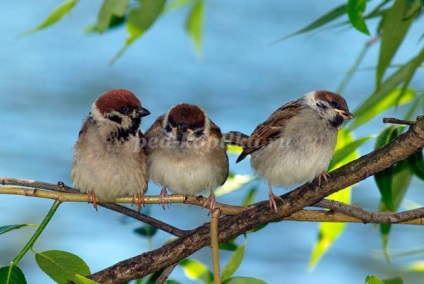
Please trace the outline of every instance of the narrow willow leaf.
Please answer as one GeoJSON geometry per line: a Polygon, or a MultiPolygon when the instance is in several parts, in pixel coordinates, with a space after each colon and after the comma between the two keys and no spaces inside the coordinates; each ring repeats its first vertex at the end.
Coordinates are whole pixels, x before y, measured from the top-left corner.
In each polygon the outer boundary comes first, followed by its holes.
{"type": "Polygon", "coordinates": [[[411,169],[416,176],[421,179],[424,180],[424,161],[423,152],[421,151],[418,152],[412,155],[408,158],[409,164],[410,162],[411,169]]]}
{"type": "MultiPolygon", "coordinates": [[[[322,222],[319,227],[318,239],[312,252],[309,263],[309,269],[313,270],[315,268],[319,261],[345,229],[346,225],[345,223],[340,223],[322,222]]],[[[334,169],[359,157],[359,152],[356,148],[370,138],[367,137],[357,140],[349,130],[345,129],[341,129],[338,134],[336,150],[338,157],[335,157],[335,161],[332,162],[330,169],[334,169]]],[[[329,196],[328,199],[335,200],[349,205],[351,201],[351,193],[352,187],[348,187],[329,196]]]]}
{"type": "Polygon", "coordinates": [[[198,1],[196,0],[175,0],[168,4],[165,9],[165,12],[170,12],[174,10],[178,9],[184,6],[191,4],[195,1],[198,1]]]}
{"type": "MultiPolygon", "coordinates": [[[[412,179],[413,172],[411,168],[408,160],[404,160],[374,175],[375,180],[382,196],[380,203],[380,211],[385,212],[387,211],[396,212],[400,205],[412,179]]],[[[390,126],[383,130],[377,139],[376,144],[376,148],[386,144],[400,135],[402,127],[396,126],[390,126]]],[[[380,231],[384,253],[387,260],[390,261],[390,256],[388,243],[389,239],[389,235],[391,228],[391,224],[380,224],[380,231]]]]}
{"type": "Polygon", "coordinates": [[[122,55],[125,51],[132,43],[146,32],[153,24],[161,14],[163,11],[166,0],[138,0],[139,6],[134,8],[129,11],[128,19],[126,23],[127,27],[127,30],[129,34],[124,45],[118,53],[114,57],[112,60],[112,63],[122,55]]]}
{"type": "Polygon", "coordinates": [[[196,0],[187,18],[186,25],[186,30],[192,39],[196,50],[197,54],[200,54],[202,49],[203,26],[203,19],[204,1],[202,0],[196,0]]]}
{"type": "Polygon", "coordinates": [[[76,273],[74,283],[77,284],[98,284],[99,282],[94,281],[87,278],[81,275],[77,274],[76,273]]]}
{"type": "Polygon", "coordinates": [[[333,21],[342,16],[346,13],[347,9],[347,5],[343,3],[343,5],[337,7],[322,16],[307,26],[293,33],[283,37],[279,39],[272,43],[273,44],[277,43],[277,42],[285,40],[294,36],[302,34],[319,28],[333,21]]]}
{"type": "Polygon", "coordinates": [[[357,108],[354,112],[356,118],[352,120],[353,122],[349,127],[349,129],[353,130],[367,121],[359,120],[357,119],[363,115],[364,115],[380,100],[387,96],[390,96],[395,88],[404,81],[410,76],[411,78],[415,73],[417,69],[424,60],[424,49],[422,49],[418,55],[413,58],[407,63],[400,68],[393,74],[382,84],[378,87],[376,91],[364,102],[357,108]]]}
{"type": "Polygon", "coordinates": [[[415,97],[416,93],[414,89],[408,89],[404,91],[400,88],[396,88],[382,96],[374,104],[370,106],[366,112],[360,112],[359,114],[355,114],[355,118],[353,119],[352,123],[349,127],[351,130],[359,126],[364,124],[369,121],[376,116],[391,108],[406,104],[412,101],[415,97]]]}
{"type": "Polygon", "coordinates": [[[374,275],[368,275],[365,280],[365,284],[384,284],[384,283],[381,279],[374,275]]]}
{"type": "Polygon", "coordinates": [[[35,258],[38,265],[45,273],[58,283],[69,283],[69,281],[73,281],[77,284],[81,283],[75,275],[89,275],[90,271],[86,263],[82,259],[75,255],[68,252],[56,250],[51,250],[40,253],[35,253],[35,258]]]}
{"type": "Polygon", "coordinates": [[[258,190],[257,186],[253,186],[248,192],[245,196],[241,204],[243,206],[248,206],[254,203],[256,197],[258,192],[258,190]]]}
{"type": "Polygon", "coordinates": [[[246,185],[251,182],[254,178],[253,176],[247,175],[241,175],[235,174],[237,175],[229,176],[224,184],[215,191],[215,195],[217,196],[221,196],[238,190],[246,185]]]}
{"type": "Polygon", "coordinates": [[[236,271],[239,267],[244,257],[245,250],[246,244],[246,240],[242,245],[238,247],[236,251],[233,254],[224,268],[222,272],[221,279],[223,282],[229,279],[236,271]]]}
{"type": "Polygon", "coordinates": [[[198,280],[203,282],[204,283],[209,283],[213,281],[213,277],[212,273],[207,267],[207,266],[202,263],[201,262],[187,259],[183,259],[185,260],[180,261],[179,264],[182,268],[184,272],[187,277],[193,280],[198,280]]]}
{"type": "Polygon", "coordinates": [[[64,2],[60,5],[60,6],[55,9],[41,24],[34,28],[20,35],[21,36],[26,36],[41,30],[50,26],[62,19],[65,15],[69,14],[74,7],[78,0],[72,0],[64,2]]]}
{"type": "Polygon", "coordinates": [[[361,138],[347,144],[343,147],[337,150],[336,150],[330,165],[330,169],[335,169],[337,165],[341,163],[345,157],[352,153],[356,150],[367,141],[373,137],[374,136],[367,136],[362,138],[361,138]]]}
{"type": "Polygon", "coordinates": [[[16,266],[10,267],[11,266],[7,266],[5,267],[1,267],[0,270],[0,283],[15,284],[26,284],[27,282],[25,276],[20,268],[16,266]]]}
{"type": "Polygon", "coordinates": [[[365,12],[366,8],[367,0],[348,0],[347,10],[349,19],[353,27],[355,28],[359,31],[368,35],[370,35],[368,28],[363,17],[363,13],[365,12]]]}
{"type": "Polygon", "coordinates": [[[123,18],[127,10],[128,6],[129,0],[104,0],[104,1],[98,15],[97,22],[97,30],[99,33],[103,33],[105,31],[111,26],[113,17],[114,18],[123,18]]]}
{"type": "Polygon", "coordinates": [[[395,0],[394,4],[385,14],[382,21],[382,33],[381,40],[379,57],[378,61],[376,77],[376,83],[378,87],[380,85],[387,68],[392,60],[395,54],[403,40],[409,28],[412,23],[413,19],[412,17],[408,19],[404,19],[404,15],[408,0],[395,0]]]}
{"type": "MultiPolygon", "coordinates": [[[[385,206],[388,210],[393,212],[395,211],[395,207],[392,194],[393,190],[392,189],[394,173],[394,167],[390,167],[375,174],[374,177],[376,183],[381,195],[381,201],[385,206]]],[[[395,126],[389,126],[382,131],[376,140],[375,149],[387,144],[389,142],[398,137],[400,131],[399,127],[395,126]]]]}
{"type": "Polygon", "coordinates": [[[226,284],[266,284],[266,282],[260,279],[255,278],[251,277],[233,277],[221,283],[226,284]]]}
{"type": "Polygon", "coordinates": [[[12,225],[4,226],[0,227],[0,235],[14,230],[19,229],[23,227],[29,226],[33,227],[37,227],[39,225],[33,224],[15,224],[17,225],[12,225]]]}

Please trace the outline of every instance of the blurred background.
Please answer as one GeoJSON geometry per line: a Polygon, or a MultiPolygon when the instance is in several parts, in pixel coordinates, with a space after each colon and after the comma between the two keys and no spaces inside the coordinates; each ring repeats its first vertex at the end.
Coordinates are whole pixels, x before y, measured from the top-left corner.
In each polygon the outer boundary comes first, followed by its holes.
{"type": "MultiPolygon", "coordinates": [[[[110,61],[126,40],[126,31],[122,27],[102,35],[84,33],[84,29],[94,23],[102,1],[80,1],[69,16],[50,28],[23,38],[17,36],[37,25],[62,1],[32,0],[2,2],[0,48],[0,176],[31,179],[54,183],[60,180],[70,185],[69,173],[72,160],[72,149],[83,121],[95,99],[110,88],[126,88],[132,90],[152,114],[142,120],[142,129],[146,130],[158,116],[177,103],[184,102],[201,105],[223,132],[237,130],[248,133],[278,107],[312,90],[323,89],[335,91],[362,47],[370,38],[350,28],[326,29],[272,44],[276,40],[305,26],[332,8],[346,2],[305,0],[291,1],[260,0],[252,1],[222,0],[206,1],[203,52],[198,57],[184,29],[187,9],[180,9],[165,15],[139,40],[135,43],[111,66],[110,61]]],[[[391,265],[384,259],[380,236],[376,225],[351,224],[313,271],[308,271],[309,258],[317,237],[318,223],[282,222],[269,225],[259,232],[248,236],[245,258],[236,275],[257,277],[269,283],[362,283],[368,274],[375,274],[382,278],[401,275],[407,283],[420,283],[420,274],[405,273],[403,268],[412,261],[422,259],[422,254],[402,257],[395,253],[423,250],[423,228],[411,226],[393,226],[390,238],[393,257],[391,265]]],[[[34,246],[37,251],[56,249],[74,253],[86,261],[93,273],[119,261],[158,247],[172,236],[161,232],[150,241],[134,233],[139,223],[102,208],[97,213],[89,203],[64,203],[34,246]]],[[[26,197],[0,195],[0,226],[24,223],[40,223],[53,201],[26,197]]],[[[352,110],[374,91],[374,70],[377,60],[378,44],[368,52],[362,67],[343,94],[352,110]]],[[[206,210],[186,205],[173,204],[165,212],[160,206],[148,205],[146,210],[154,217],[178,227],[190,229],[209,221],[206,210]]],[[[6,266],[20,251],[35,230],[28,227],[0,236],[0,266],[6,266]]],[[[379,193],[371,177],[353,189],[353,202],[369,210],[378,210],[379,193]]],[[[33,253],[28,253],[20,263],[29,283],[49,283],[53,281],[36,266],[33,253]]],[[[358,137],[379,133],[384,126],[380,116],[355,132],[358,137]]],[[[424,204],[423,184],[415,179],[405,199],[424,204]]],[[[240,190],[231,194],[217,197],[219,202],[239,205],[247,191],[240,190]]],[[[248,160],[236,165],[234,156],[230,156],[230,169],[237,174],[252,174],[248,160]]],[[[418,43],[407,41],[403,43],[407,48],[395,56],[404,62],[419,49],[418,43]]],[[[211,267],[210,249],[204,249],[193,256],[211,267]]],[[[257,201],[267,199],[266,182],[260,180],[257,201]]],[[[181,269],[177,267],[170,278],[188,282],[181,269]]],[[[361,155],[373,150],[374,139],[361,147],[361,155]]],[[[402,117],[405,110],[400,106],[387,115],[402,117]]],[[[151,183],[148,195],[159,195],[159,188],[151,183]]],[[[221,265],[225,264],[231,253],[221,251],[221,265]]],[[[372,21],[368,23],[373,33],[376,28],[372,21]]],[[[414,84],[422,89],[424,84],[415,80],[414,84]]],[[[274,193],[283,194],[284,189],[275,189],[274,193]]]]}

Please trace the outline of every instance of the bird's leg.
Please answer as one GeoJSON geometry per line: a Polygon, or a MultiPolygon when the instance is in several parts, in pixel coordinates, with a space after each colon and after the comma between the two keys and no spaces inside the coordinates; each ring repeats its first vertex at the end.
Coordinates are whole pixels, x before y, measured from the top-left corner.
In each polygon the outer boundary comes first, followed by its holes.
{"type": "Polygon", "coordinates": [[[331,176],[325,171],[323,171],[318,177],[318,184],[321,188],[322,180],[323,178],[327,184],[328,182],[328,178],[331,176]]]}
{"type": "Polygon", "coordinates": [[[93,206],[96,210],[97,212],[97,201],[96,196],[94,192],[89,192],[88,195],[88,202],[93,204],[93,206]]]}
{"type": "Polygon", "coordinates": [[[144,199],[144,193],[137,193],[137,208],[140,213],[141,209],[145,202],[144,199]]]}
{"type": "Polygon", "coordinates": [[[209,213],[212,213],[214,210],[216,206],[215,194],[214,193],[212,189],[210,192],[210,194],[207,200],[203,206],[203,208],[206,208],[209,203],[209,213]]]}
{"type": "Polygon", "coordinates": [[[273,193],[271,184],[268,181],[269,198],[269,203],[271,211],[273,208],[275,212],[278,213],[277,205],[276,204],[275,200],[276,198],[282,201],[284,200],[279,196],[278,196],[273,193]]]}
{"type": "Polygon", "coordinates": [[[168,203],[168,208],[170,204],[170,200],[169,197],[167,193],[166,187],[162,187],[159,197],[159,204],[161,204],[163,209],[165,210],[165,199],[167,199],[168,203]]]}

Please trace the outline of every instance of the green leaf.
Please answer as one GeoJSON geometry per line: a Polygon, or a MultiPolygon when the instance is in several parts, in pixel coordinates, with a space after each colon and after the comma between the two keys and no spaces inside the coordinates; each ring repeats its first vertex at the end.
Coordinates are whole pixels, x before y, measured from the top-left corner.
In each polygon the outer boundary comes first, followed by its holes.
{"type": "Polygon", "coordinates": [[[98,284],[99,282],[94,281],[83,276],[78,274],[76,274],[75,277],[76,277],[74,283],[77,284],[98,284]]]}
{"type": "Polygon", "coordinates": [[[234,243],[234,239],[226,243],[220,243],[219,246],[219,250],[234,251],[239,247],[238,245],[234,243]]]}
{"type": "Polygon", "coordinates": [[[397,277],[383,280],[374,275],[369,275],[366,277],[365,284],[403,284],[403,280],[401,278],[397,277]]]}
{"type": "Polygon", "coordinates": [[[134,230],[134,232],[144,237],[146,237],[150,238],[154,236],[157,233],[158,229],[150,225],[145,224],[147,225],[145,225],[134,230]]]}
{"type": "Polygon", "coordinates": [[[272,43],[273,45],[277,42],[285,40],[294,36],[302,34],[319,28],[333,21],[342,16],[346,14],[347,8],[347,6],[348,5],[344,4],[337,7],[320,17],[316,20],[310,24],[303,28],[293,33],[283,37],[279,39],[272,43]]]}
{"type": "Polygon", "coordinates": [[[165,11],[165,12],[169,12],[177,9],[192,3],[198,0],[174,0],[176,1],[172,1],[169,5],[166,6],[165,11]]]}
{"type": "Polygon", "coordinates": [[[64,2],[53,11],[41,24],[34,28],[20,35],[21,36],[26,36],[35,32],[39,31],[52,25],[60,20],[66,15],[70,13],[70,12],[74,7],[78,0],[72,0],[64,2]]]}
{"type": "Polygon", "coordinates": [[[127,30],[129,34],[124,45],[121,49],[115,56],[112,60],[112,63],[121,56],[125,51],[134,41],[145,33],[153,24],[161,14],[163,11],[166,0],[138,0],[140,6],[130,9],[128,18],[127,23],[127,30]]]}
{"type": "Polygon", "coordinates": [[[348,0],[347,11],[348,9],[348,16],[351,23],[357,30],[368,35],[370,35],[368,28],[363,17],[363,13],[365,12],[366,8],[367,0],[348,0]]]}
{"type": "Polygon", "coordinates": [[[365,284],[384,284],[384,282],[376,276],[374,275],[368,275],[365,280],[365,284]]]}
{"type": "Polygon", "coordinates": [[[221,279],[223,282],[229,279],[235,272],[239,267],[244,257],[245,250],[246,244],[246,240],[242,245],[238,247],[236,251],[233,254],[224,268],[222,272],[221,279]]]}
{"type": "MultiPolygon", "coordinates": [[[[393,74],[382,84],[378,87],[370,97],[357,108],[354,112],[356,118],[352,120],[353,123],[349,127],[349,129],[352,130],[366,122],[365,120],[359,120],[360,117],[367,114],[371,108],[381,100],[388,96],[393,95],[394,89],[401,83],[409,78],[412,78],[415,73],[417,69],[424,60],[424,49],[422,49],[418,55],[410,60],[410,61],[397,70],[398,71],[393,74]]],[[[398,96],[403,96],[402,91],[398,96]]],[[[395,102],[400,98],[396,98],[395,102]]],[[[375,116],[376,114],[372,115],[375,116]]]]}
{"type": "Polygon", "coordinates": [[[7,267],[1,267],[0,270],[0,283],[9,284],[26,284],[27,282],[25,276],[20,268],[16,266],[13,266],[10,270],[10,266],[5,266],[7,267]]]}
{"type": "Polygon", "coordinates": [[[38,227],[38,225],[34,224],[15,224],[17,225],[12,225],[4,226],[0,227],[0,235],[3,234],[4,234],[13,230],[15,230],[19,229],[23,227],[29,226],[34,227],[38,227]]]}
{"type": "MultiPolygon", "coordinates": [[[[318,239],[311,254],[309,265],[309,269],[313,270],[315,268],[319,261],[345,229],[346,225],[345,223],[322,222],[319,228],[318,239]]],[[[336,147],[336,154],[329,169],[335,169],[359,157],[359,152],[357,149],[360,145],[369,139],[369,137],[356,140],[352,133],[346,129],[341,129],[339,132],[336,147]]],[[[351,191],[352,187],[348,187],[329,196],[328,198],[332,200],[336,200],[350,205],[351,199],[351,191]]]]}
{"type": "Polygon", "coordinates": [[[372,94],[364,104],[367,104],[368,106],[367,110],[361,107],[361,110],[356,113],[351,125],[349,127],[350,131],[365,123],[369,121],[376,116],[391,108],[411,102],[415,97],[415,90],[411,89],[408,89],[404,91],[398,88],[396,88],[380,96],[379,100],[375,100],[376,94],[372,94]],[[371,105],[366,102],[372,101],[375,102],[371,105]]]}
{"type": "Polygon", "coordinates": [[[203,26],[204,1],[202,0],[196,0],[187,18],[186,25],[186,30],[191,37],[193,41],[197,54],[200,54],[202,49],[203,26]]]}
{"type": "Polygon", "coordinates": [[[253,203],[254,203],[255,199],[257,195],[258,189],[255,185],[254,187],[253,187],[249,190],[243,200],[241,205],[244,206],[248,206],[253,203]]]}
{"type": "Polygon", "coordinates": [[[424,161],[423,152],[421,151],[418,152],[410,156],[408,159],[409,160],[412,172],[419,178],[423,180],[424,180],[424,161]]]}
{"type": "Polygon", "coordinates": [[[353,153],[357,149],[364,143],[374,136],[367,136],[362,138],[361,138],[354,141],[346,144],[341,148],[335,151],[335,153],[333,157],[330,165],[330,169],[335,169],[337,165],[341,163],[347,156],[353,153]]]}
{"type": "MultiPolygon", "coordinates": [[[[380,211],[384,212],[388,211],[395,212],[399,207],[408,188],[412,178],[413,173],[408,160],[404,160],[374,175],[375,180],[382,196],[380,203],[380,211]]],[[[390,126],[383,130],[377,139],[376,144],[376,148],[386,144],[400,135],[402,127],[396,126],[390,126]]],[[[388,239],[391,228],[391,224],[380,224],[380,230],[385,256],[388,261],[390,261],[390,256],[388,243],[388,239]]]]}
{"type": "Polygon", "coordinates": [[[83,275],[83,276],[91,274],[88,266],[82,259],[75,255],[68,252],[56,250],[51,250],[40,253],[36,253],[35,256],[36,261],[40,268],[55,281],[58,283],[69,283],[70,280],[77,284],[84,283],[88,282],[81,282],[81,277],[76,275],[83,275]]]}
{"type": "MultiPolygon", "coordinates": [[[[394,173],[394,167],[390,167],[374,175],[374,178],[381,195],[381,201],[385,206],[388,210],[394,212],[395,210],[395,206],[393,200],[392,192],[392,188],[394,173]]],[[[382,131],[376,140],[375,149],[376,149],[386,144],[394,139],[399,136],[399,126],[389,126],[382,131]]]]}
{"type": "Polygon", "coordinates": [[[233,277],[221,283],[226,284],[266,284],[266,282],[262,280],[256,278],[250,277],[233,277]]]}
{"type": "Polygon", "coordinates": [[[209,283],[213,281],[213,276],[211,272],[207,267],[207,266],[202,263],[201,262],[187,259],[183,259],[183,260],[179,262],[179,264],[182,268],[184,272],[187,277],[193,280],[199,280],[203,282],[204,283],[209,283]]]}
{"type": "Polygon", "coordinates": [[[414,18],[405,19],[404,16],[407,5],[408,0],[396,0],[391,8],[384,14],[382,22],[382,33],[381,40],[379,57],[376,76],[376,83],[378,87],[380,85],[386,70],[403,40],[414,18]]]}
{"type": "Polygon", "coordinates": [[[97,22],[97,30],[100,34],[107,30],[110,26],[114,17],[117,18],[123,18],[128,7],[129,0],[104,0],[104,1],[98,15],[97,22]]]}

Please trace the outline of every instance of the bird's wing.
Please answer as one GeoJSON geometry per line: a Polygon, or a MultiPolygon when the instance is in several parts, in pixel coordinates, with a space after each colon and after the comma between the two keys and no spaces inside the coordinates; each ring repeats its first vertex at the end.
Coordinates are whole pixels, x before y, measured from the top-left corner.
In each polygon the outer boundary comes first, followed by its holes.
{"type": "Polygon", "coordinates": [[[258,125],[251,135],[245,142],[243,146],[243,150],[236,162],[240,162],[242,160],[248,155],[266,146],[270,143],[282,137],[283,129],[289,122],[304,106],[296,101],[295,102],[291,102],[277,109],[274,113],[270,115],[266,121],[258,125]]]}

